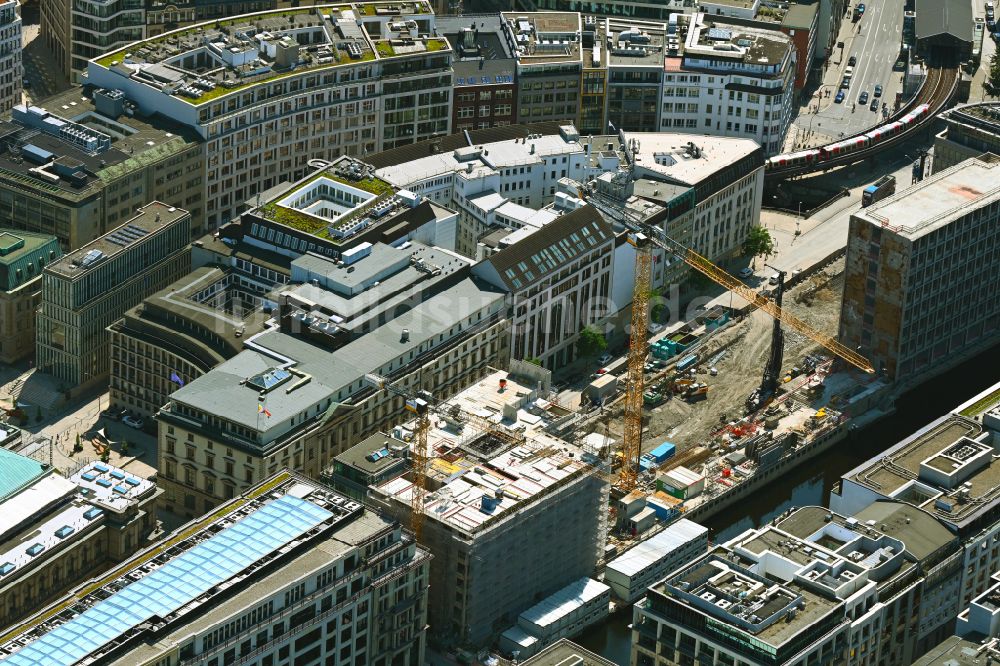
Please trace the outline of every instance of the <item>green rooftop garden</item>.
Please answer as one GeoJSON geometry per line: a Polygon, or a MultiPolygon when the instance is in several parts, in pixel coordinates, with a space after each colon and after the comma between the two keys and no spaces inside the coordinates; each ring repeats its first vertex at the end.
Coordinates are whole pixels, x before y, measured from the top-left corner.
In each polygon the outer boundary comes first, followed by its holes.
{"type": "Polygon", "coordinates": [[[959,415],[971,417],[978,415],[987,411],[1000,401],[1000,389],[994,391],[962,410],[959,415]]]}
{"type": "Polygon", "coordinates": [[[347,224],[366,214],[371,207],[394,194],[394,188],[388,183],[378,178],[366,178],[360,181],[354,181],[340,177],[326,170],[314,174],[299,184],[297,188],[304,188],[322,177],[375,195],[376,198],[364,204],[361,209],[348,214],[336,220],[329,220],[278,204],[278,200],[287,196],[286,192],[279,197],[261,206],[261,216],[283,225],[314,236],[336,242],[338,239],[330,237],[328,230],[329,225],[339,226],[347,224]]]}

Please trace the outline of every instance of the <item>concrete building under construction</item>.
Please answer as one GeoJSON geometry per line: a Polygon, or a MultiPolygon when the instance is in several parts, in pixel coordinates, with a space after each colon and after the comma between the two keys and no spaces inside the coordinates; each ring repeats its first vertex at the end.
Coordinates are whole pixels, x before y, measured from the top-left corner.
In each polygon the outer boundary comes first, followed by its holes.
{"type": "MultiPolygon", "coordinates": [[[[572,413],[544,399],[549,390],[549,371],[515,360],[511,372],[493,372],[450,400],[432,416],[428,440],[429,459],[422,543],[432,554],[429,607],[431,632],[439,643],[474,648],[485,646],[517,620],[518,614],[571,582],[592,574],[605,545],[608,487],[607,479],[597,472],[592,454],[551,434],[572,413]]],[[[369,496],[404,520],[408,520],[413,485],[408,472],[370,488],[369,496]]],[[[396,428],[392,435],[403,441],[413,438],[406,426],[396,428]]]]}
{"type": "Polygon", "coordinates": [[[967,354],[995,342],[1000,331],[1000,265],[994,255],[1000,236],[1000,158],[986,156],[962,162],[851,216],[839,340],[869,358],[879,372],[896,381],[943,368],[967,354]]]}

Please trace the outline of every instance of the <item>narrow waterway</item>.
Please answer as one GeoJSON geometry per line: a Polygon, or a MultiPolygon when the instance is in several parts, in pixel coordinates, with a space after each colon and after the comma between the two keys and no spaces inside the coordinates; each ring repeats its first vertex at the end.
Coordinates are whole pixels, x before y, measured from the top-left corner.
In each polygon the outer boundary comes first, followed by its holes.
{"type": "MultiPolygon", "coordinates": [[[[1000,379],[994,369],[1000,368],[1000,345],[962,364],[902,396],[896,403],[897,411],[891,416],[878,421],[852,436],[837,447],[789,472],[773,483],[762,488],[753,496],[703,522],[711,531],[713,543],[724,541],[748,529],[759,526],[792,506],[826,505],[832,486],[847,472],[995,383],[1000,379]]],[[[630,659],[630,637],[628,626],[631,622],[631,607],[617,613],[601,624],[593,627],[575,639],[584,647],[618,664],[627,665],[630,659]]]]}

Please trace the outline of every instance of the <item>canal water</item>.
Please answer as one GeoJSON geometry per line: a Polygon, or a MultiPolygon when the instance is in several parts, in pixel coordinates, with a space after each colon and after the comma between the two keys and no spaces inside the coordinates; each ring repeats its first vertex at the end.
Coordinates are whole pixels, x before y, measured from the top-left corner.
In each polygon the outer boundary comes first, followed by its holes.
{"type": "MultiPolygon", "coordinates": [[[[844,474],[1000,380],[1000,345],[914,389],[897,400],[895,413],[868,426],[825,453],[807,462],[768,485],[760,488],[755,495],[701,522],[711,529],[712,542],[722,542],[748,529],[760,526],[792,506],[827,505],[831,488],[844,474]]],[[[628,627],[632,619],[631,606],[616,613],[603,623],[592,627],[574,639],[584,647],[618,664],[629,665],[631,645],[628,627]]]]}

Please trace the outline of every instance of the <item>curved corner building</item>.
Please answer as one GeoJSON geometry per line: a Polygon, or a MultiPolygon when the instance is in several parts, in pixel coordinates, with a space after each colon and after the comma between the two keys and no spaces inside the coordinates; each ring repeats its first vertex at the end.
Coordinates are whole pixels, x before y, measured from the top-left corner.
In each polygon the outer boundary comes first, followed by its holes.
{"type": "Polygon", "coordinates": [[[242,210],[245,202],[280,182],[297,180],[307,173],[309,159],[373,153],[450,132],[452,73],[450,47],[446,39],[435,37],[435,18],[429,2],[381,2],[329,5],[249,14],[183,28],[131,45],[88,62],[87,85],[123,91],[112,114],[162,114],[191,127],[205,142],[206,221],[209,229],[227,222],[242,210]]]}

